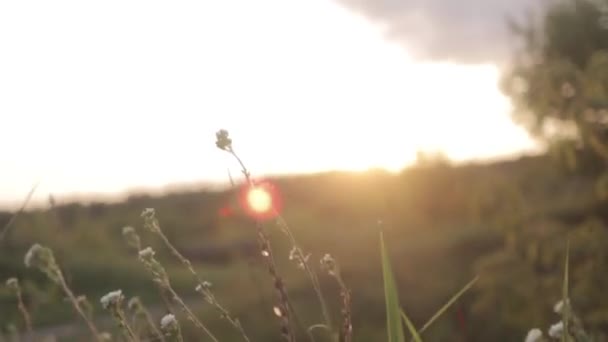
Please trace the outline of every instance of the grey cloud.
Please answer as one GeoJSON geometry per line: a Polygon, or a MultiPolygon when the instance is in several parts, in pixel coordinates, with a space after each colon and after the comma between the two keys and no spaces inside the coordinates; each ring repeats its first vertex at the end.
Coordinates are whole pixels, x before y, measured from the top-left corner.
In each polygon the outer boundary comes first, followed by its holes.
{"type": "Polygon", "coordinates": [[[358,11],[384,27],[389,38],[397,41],[404,45],[413,56],[420,59],[448,61],[463,63],[482,63],[486,62],[501,63],[508,57],[513,45],[512,36],[507,26],[507,17],[521,18],[529,9],[539,10],[542,0],[335,0],[347,7],[358,11]]]}

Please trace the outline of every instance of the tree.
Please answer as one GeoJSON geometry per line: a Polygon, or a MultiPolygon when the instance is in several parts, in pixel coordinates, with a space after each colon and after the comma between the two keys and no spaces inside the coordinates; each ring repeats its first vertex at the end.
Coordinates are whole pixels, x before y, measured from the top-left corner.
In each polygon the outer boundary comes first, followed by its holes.
{"type": "Polygon", "coordinates": [[[569,151],[572,158],[572,150],[576,151],[577,159],[590,161],[597,168],[604,168],[608,161],[608,0],[563,0],[551,2],[541,20],[537,21],[531,20],[526,25],[514,24],[512,28],[522,44],[508,72],[503,75],[502,89],[511,98],[514,105],[514,117],[542,141],[546,142],[557,151],[569,151]]]}

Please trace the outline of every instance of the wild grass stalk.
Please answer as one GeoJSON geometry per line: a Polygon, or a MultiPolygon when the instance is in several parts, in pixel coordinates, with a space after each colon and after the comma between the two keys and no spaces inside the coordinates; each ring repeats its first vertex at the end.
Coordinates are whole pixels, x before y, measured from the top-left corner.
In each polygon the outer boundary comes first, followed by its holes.
{"type": "Polygon", "coordinates": [[[134,332],[128,323],[123,311],[122,306],[123,300],[124,302],[124,297],[121,290],[117,290],[108,293],[100,299],[100,301],[104,309],[109,310],[124,336],[128,341],[135,342],[139,342],[139,338],[134,332]]]}
{"type": "MultiPolygon", "coordinates": [[[[278,300],[277,304],[274,308],[275,315],[280,319],[281,325],[281,335],[289,342],[295,341],[295,335],[290,316],[293,311],[289,303],[287,291],[285,284],[277,269],[272,250],[270,240],[263,227],[262,223],[256,219],[256,229],[260,251],[265,260],[268,271],[274,282],[274,287],[277,294],[278,300]]],[[[220,149],[230,153],[238,162],[242,168],[242,172],[245,177],[247,182],[251,186],[255,186],[250,173],[240,158],[233,149],[232,142],[226,130],[221,130],[216,133],[216,146],[220,149]]]]}
{"type": "Polygon", "coordinates": [[[142,302],[139,297],[132,297],[129,301],[127,306],[129,310],[133,311],[133,321],[135,325],[138,317],[142,317],[146,323],[147,326],[152,335],[155,335],[160,342],[165,342],[164,336],[161,332],[156,326],[149,311],[142,302]]]}
{"type": "Polygon", "coordinates": [[[325,271],[337,281],[340,289],[340,296],[342,300],[342,309],[341,307],[342,320],[339,332],[339,342],[352,342],[353,335],[352,316],[352,299],[350,290],[346,285],[342,277],[339,265],[330,254],[326,254],[320,259],[321,266],[325,271]]]}
{"type": "Polygon", "coordinates": [[[167,342],[183,342],[183,337],[181,332],[181,328],[178,321],[173,314],[168,314],[163,316],[160,323],[161,330],[162,330],[167,338],[167,342]]]}
{"type": "MultiPolygon", "coordinates": [[[[125,226],[122,230],[122,234],[124,239],[128,246],[129,246],[139,253],[142,249],[141,239],[133,227],[129,226],[125,226]]],[[[171,301],[165,288],[160,284],[155,282],[158,292],[168,313],[174,313],[171,305],[171,301]]]]}
{"type": "Polygon", "coordinates": [[[173,301],[177,304],[187,317],[195,326],[206,334],[213,341],[218,342],[218,340],[210,330],[202,323],[185,303],[182,298],[178,295],[171,285],[170,280],[164,268],[154,257],[155,253],[151,247],[147,247],[139,252],[139,259],[144,265],[147,270],[152,274],[154,282],[158,284],[170,293],[173,301]]]}
{"type": "Polygon", "coordinates": [[[202,294],[206,301],[213,306],[220,313],[221,317],[225,319],[239,332],[241,336],[246,342],[250,342],[249,338],[245,332],[242,325],[238,319],[232,316],[229,312],[218,300],[211,289],[211,284],[209,281],[203,280],[193,267],[191,262],[179,252],[166,236],[162,230],[156,216],[155,210],[151,208],[148,208],[143,211],[141,216],[144,218],[144,227],[160,238],[175,258],[179,260],[189,271],[197,283],[195,289],[198,293],[202,294]]]}
{"type": "Polygon", "coordinates": [[[34,267],[46,274],[49,279],[59,285],[72,304],[77,313],[83,318],[95,341],[103,341],[98,330],[93,322],[83,310],[77,298],[66,282],[62,272],[55,260],[52,250],[38,244],[34,244],[28,251],[25,256],[24,261],[26,267],[30,268],[34,267]]]}
{"type": "Polygon", "coordinates": [[[18,309],[23,317],[27,333],[31,335],[33,330],[32,325],[31,317],[27,308],[24,303],[22,296],[22,292],[21,287],[17,278],[10,278],[6,281],[6,285],[10,292],[16,296],[18,309]]]}

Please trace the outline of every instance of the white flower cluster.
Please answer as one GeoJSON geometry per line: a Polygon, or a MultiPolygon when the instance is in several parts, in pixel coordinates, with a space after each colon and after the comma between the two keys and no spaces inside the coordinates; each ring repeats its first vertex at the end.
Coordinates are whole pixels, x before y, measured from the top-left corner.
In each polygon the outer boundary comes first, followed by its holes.
{"type": "Polygon", "coordinates": [[[150,247],[148,247],[139,251],[139,255],[140,257],[145,259],[152,258],[155,254],[154,250],[150,247]]]}
{"type": "MultiPolygon", "coordinates": [[[[563,320],[554,324],[549,327],[548,332],[549,337],[554,339],[558,339],[562,337],[564,328],[563,320]]],[[[529,331],[525,339],[525,342],[539,342],[544,341],[542,332],[539,328],[534,328],[529,331]]],[[[561,300],[555,304],[553,309],[556,314],[561,314],[564,309],[564,307],[570,304],[569,300],[565,301],[561,300]]]]}
{"type": "Polygon", "coordinates": [[[117,290],[108,293],[101,298],[100,301],[101,303],[103,308],[106,309],[110,307],[112,305],[116,305],[122,301],[122,292],[121,290],[117,290]]]}
{"type": "Polygon", "coordinates": [[[32,245],[26,254],[24,258],[24,262],[27,268],[32,267],[33,263],[34,260],[43,252],[43,248],[40,244],[36,243],[36,244],[32,245]]]}
{"type": "Polygon", "coordinates": [[[177,325],[177,321],[174,315],[172,314],[166,314],[166,315],[162,317],[160,323],[161,329],[165,330],[175,326],[177,325]]]}

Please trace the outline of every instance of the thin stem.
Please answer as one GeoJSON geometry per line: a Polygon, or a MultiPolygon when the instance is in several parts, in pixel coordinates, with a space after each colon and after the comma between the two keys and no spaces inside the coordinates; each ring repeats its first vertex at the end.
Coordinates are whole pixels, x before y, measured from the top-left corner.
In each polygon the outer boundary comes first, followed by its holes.
{"type": "Polygon", "coordinates": [[[215,342],[219,342],[218,340],[211,332],[194,314],[183,301],[179,295],[173,290],[170,286],[168,289],[172,295],[174,300],[181,306],[182,311],[186,314],[188,319],[198,328],[202,330],[215,342]]]}
{"type": "Polygon", "coordinates": [[[157,335],[159,339],[161,342],[165,342],[165,338],[161,332],[156,326],[149,312],[144,308],[142,303],[142,312],[146,320],[148,325],[155,335],[157,335]]]}
{"type": "Polygon", "coordinates": [[[137,342],[139,342],[139,339],[137,335],[136,335],[128,324],[123,312],[120,308],[116,308],[116,310],[114,313],[115,316],[118,324],[123,333],[126,337],[132,341],[137,342]]]}
{"type": "Polygon", "coordinates": [[[300,260],[304,269],[308,275],[315,291],[321,306],[323,316],[326,324],[330,331],[332,330],[332,324],[331,320],[325,299],[319,282],[315,272],[310,267],[307,261],[303,251],[299,246],[290,228],[284,218],[277,213],[277,223],[288,236],[293,247],[294,246],[300,260]]]}
{"type": "Polygon", "coordinates": [[[26,326],[27,332],[31,335],[33,331],[31,317],[23,301],[21,290],[18,286],[17,288],[16,295],[18,303],[18,308],[22,315],[26,326]]]}
{"type": "Polygon", "coordinates": [[[156,232],[175,257],[183,264],[184,264],[195,279],[199,286],[201,286],[203,292],[209,303],[213,305],[220,313],[241,335],[246,342],[250,342],[250,341],[239,320],[231,316],[228,310],[221,305],[211,291],[203,285],[204,281],[200,277],[193,267],[191,262],[180,253],[171,243],[159,227],[158,226],[156,232]]]}
{"type": "Polygon", "coordinates": [[[60,285],[68,297],[77,312],[85,321],[89,329],[94,336],[94,339],[99,342],[103,342],[99,336],[99,333],[93,322],[89,319],[80,306],[77,299],[71,290],[68,286],[61,272],[59,272],[58,277],[60,285]]]}
{"type": "MultiPolygon", "coordinates": [[[[256,220],[256,228],[261,252],[266,262],[268,270],[274,281],[274,286],[279,299],[278,308],[280,312],[277,316],[281,319],[281,332],[288,342],[293,342],[296,340],[290,318],[290,312],[294,313],[293,309],[290,307],[286,288],[284,282],[278,274],[271,247],[270,241],[266,233],[264,232],[262,224],[259,220],[256,220]]],[[[241,167],[246,180],[250,185],[254,185],[249,172],[245,165],[238,155],[235,152],[231,146],[228,146],[226,150],[237,160],[241,167]]]]}

